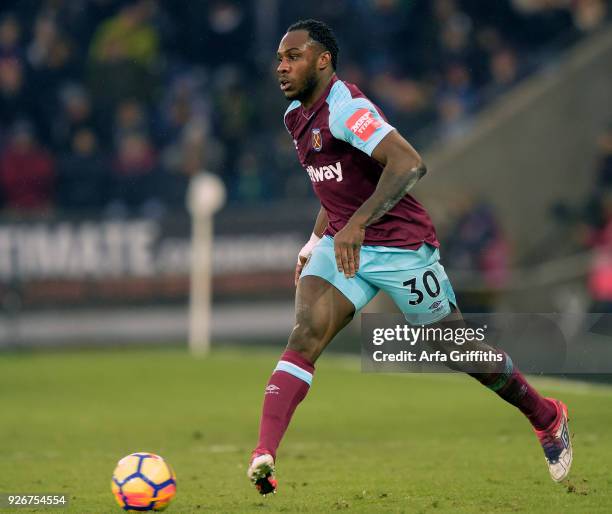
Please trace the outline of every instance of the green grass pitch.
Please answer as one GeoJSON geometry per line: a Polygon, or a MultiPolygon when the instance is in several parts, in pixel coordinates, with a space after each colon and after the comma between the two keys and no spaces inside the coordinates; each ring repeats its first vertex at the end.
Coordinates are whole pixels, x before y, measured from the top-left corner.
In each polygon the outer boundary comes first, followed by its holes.
{"type": "MultiPolygon", "coordinates": [[[[469,378],[456,375],[387,375],[361,374],[357,360],[328,354],[320,359],[311,393],[297,411],[278,456],[279,494],[262,499],[244,476],[249,453],[256,439],[263,389],[281,349],[273,351],[217,350],[207,359],[192,359],[181,349],[114,350],[0,355],[0,493],[67,493],[71,499],[67,513],[120,513],[110,492],[110,475],[118,458],[138,450],[162,454],[177,470],[178,494],[168,513],[323,513],[339,511],[370,513],[608,513],[612,511],[612,476],[609,463],[612,453],[612,388],[545,381],[535,381],[544,393],[562,398],[569,406],[575,454],[570,483],[559,485],[550,480],[539,445],[523,415],[469,378]]],[[[60,512],[52,508],[12,509],[5,512],[60,512]]]]}

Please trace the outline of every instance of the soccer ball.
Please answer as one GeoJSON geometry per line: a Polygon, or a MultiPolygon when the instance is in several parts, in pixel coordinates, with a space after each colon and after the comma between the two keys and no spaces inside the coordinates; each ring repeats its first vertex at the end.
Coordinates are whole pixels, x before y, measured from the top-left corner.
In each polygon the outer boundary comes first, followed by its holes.
{"type": "Polygon", "coordinates": [[[155,454],[142,452],[131,454],[119,460],[113,474],[111,485],[112,492],[119,505],[125,510],[146,511],[152,510],[157,511],[164,510],[176,494],[176,477],[171,467],[165,462],[163,458],[155,454]]]}

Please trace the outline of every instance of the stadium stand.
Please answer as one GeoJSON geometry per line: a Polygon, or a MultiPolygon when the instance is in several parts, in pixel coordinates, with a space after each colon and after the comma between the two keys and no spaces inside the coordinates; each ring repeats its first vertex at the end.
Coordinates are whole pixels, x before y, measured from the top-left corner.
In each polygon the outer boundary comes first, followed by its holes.
{"type": "MultiPolygon", "coordinates": [[[[280,120],[284,102],[272,82],[276,38],[289,23],[306,14],[298,2],[281,2],[271,25],[261,28],[258,1],[171,2],[110,0],[42,1],[5,1],[0,8],[0,182],[2,209],[14,212],[35,212],[53,209],[63,212],[91,210],[117,216],[133,213],[152,217],[183,206],[183,194],[188,178],[202,168],[217,172],[228,186],[230,201],[254,204],[281,197],[310,197],[308,183],[296,174],[291,145],[280,120]],[[14,167],[25,162],[33,180],[14,182],[14,167]]],[[[610,15],[606,1],[562,1],[510,0],[484,3],[471,0],[438,0],[430,2],[390,0],[355,1],[343,0],[320,5],[320,16],[336,27],[341,45],[340,72],[346,80],[354,80],[420,148],[459,136],[469,129],[472,115],[583,35],[596,30],[610,15]]]]}

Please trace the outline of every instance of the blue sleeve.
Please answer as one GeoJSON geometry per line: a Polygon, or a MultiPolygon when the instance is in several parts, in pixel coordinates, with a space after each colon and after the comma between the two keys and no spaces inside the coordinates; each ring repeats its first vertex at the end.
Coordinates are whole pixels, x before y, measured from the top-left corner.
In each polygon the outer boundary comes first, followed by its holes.
{"type": "Polygon", "coordinates": [[[286,129],[291,135],[291,131],[287,124],[287,120],[286,119],[288,114],[293,110],[299,107],[300,106],[300,102],[296,101],[292,101],[288,108],[287,109],[284,115],[283,120],[286,129]]]}
{"type": "Polygon", "coordinates": [[[370,156],[379,142],[395,128],[385,121],[370,101],[364,98],[355,98],[341,104],[330,106],[330,112],[329,121],[330,131],[335,138],[346,142],[370,156]]]}

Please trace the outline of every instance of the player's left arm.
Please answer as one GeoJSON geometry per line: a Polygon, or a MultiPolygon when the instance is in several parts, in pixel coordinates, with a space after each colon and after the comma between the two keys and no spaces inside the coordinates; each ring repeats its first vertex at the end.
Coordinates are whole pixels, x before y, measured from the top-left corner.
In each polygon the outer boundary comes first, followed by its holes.
{"type": "Polygon", "coordinates": [[[390,130],[372,151],[370,156],[382,164],[384,168],[374,192],[351,217],[346,225],[334,237],[338,269],[348,277],[353,277],[359,269],[359,252],[365,236],[365,228],[378,220],[398,203],[426,173],[426,167],[417,151],[395,130],[390,130]]]}

